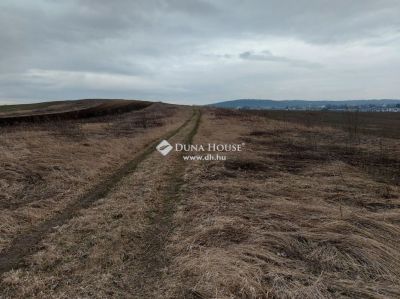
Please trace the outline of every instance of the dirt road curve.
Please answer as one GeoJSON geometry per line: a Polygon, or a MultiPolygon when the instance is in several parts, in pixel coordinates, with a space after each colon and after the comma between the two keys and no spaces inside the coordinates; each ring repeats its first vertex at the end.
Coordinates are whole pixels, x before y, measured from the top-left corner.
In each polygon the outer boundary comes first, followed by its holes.
{"type": "MultiPolygon", "coordinates": [[[[184,163],[178,154],[174,153],[166,157],[162,157],[159,153],[155,151],[155,147],[160,140],[156,139],[121,168],[105,180],[94,186],[91,190],[69,205],[62,211],[25,234],[16,237],[10,247],[0,253],[0,274],[28,265],[27,260],[30,256],[39,251],[41,241],[53,232],[55,228],[67,223],[85,209],[89,208],[92,204],[118,189],[125,179],[136,171],[144,168],[149,176],[158,173],[164,173],[162,193],[158,198],[159,202],[154,202],[154,210],[145,212],[149,222],[144,239],[140,246],[138,263],[135,267],[137,275],[143,278],[134,282],[138,296],[144,296],[149,293],[149,286],[151,289],[151,282],[157,279],[160,270],[167,260],[163,252],[164,243],[171,228],[171,220],[179,188],[182,183],[182,176],[184,169],[184,163]]],[[[200,119],[200,112],[196,110],[190,119],[186,121],[177,129],[167,134],[164,138],[169,140],[189,143],[196,132],[200,119]]],[[[132,195],[141,190],[132,190],[132,195]]]]}

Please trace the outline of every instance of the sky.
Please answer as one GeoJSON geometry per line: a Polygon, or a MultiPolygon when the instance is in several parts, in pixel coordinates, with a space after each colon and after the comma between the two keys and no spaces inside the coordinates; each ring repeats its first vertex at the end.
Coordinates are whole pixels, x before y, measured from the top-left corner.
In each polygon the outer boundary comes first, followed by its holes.
{"type": "Polygon", "coordinates": [[[400,98],[400,1],[396,0],[149,0],[1,0],[0,5],[0,100],[2,104],[85,98],[117,98],[140,99],[189,104],[203,104],[239,98],[333,100],[377,98],[400,98]]]}

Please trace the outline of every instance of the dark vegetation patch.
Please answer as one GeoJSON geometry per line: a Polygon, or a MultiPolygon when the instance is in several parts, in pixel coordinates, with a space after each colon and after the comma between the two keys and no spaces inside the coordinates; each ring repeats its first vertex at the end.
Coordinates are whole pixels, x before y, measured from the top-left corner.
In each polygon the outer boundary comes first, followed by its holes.
{"type": "Polygon", "coordinates": [[[76,110],[39,114],[24,115],[18,116],[0,117],[0,126],[12,125],[16,124],[25,123],[40,123],[52,121],[56,121],[76,119],[81,119],[105,116],[106,115],[111,115],[124,113],[136,110],[140,110],[145,108],[151,105],[151,102],[137,101],[129,101],[118,100],[114,101],[111,101],[99,104],[93,107],[85,108],[76,110]]]}
{"type": "Polygon", "coordinates": [[[27,114],[42,114],[48,112],[52,112],[56,111],[60,112],[60,110],[65,109],[78,108],[76,109],[87,108],[88,106],[92,106],[102,101],[103,100],[94,100],[88,99],[86,100],[59,101],[44,102],[38,103],[25,104],[7,105],[0,105],[0,114],[9,116],[27,114]]]}
{"type": "MultiPolygon", "coordinates": [[[[313,166],[331,161],[332,157],[325,152],[317,151],[311,146],[305,146],[292,142],[292,140],[284,137],[274,137],[267,133],[258,131],[256,135],[252,132],[247,136],[243,137],[246,143],[252,145],[255,149],[261,153],[265,160],[264,165],[268,165],[267,168],[271,174],[272,171],[281,171],[296,174],[300,174],[305,169],[310,166],[313,166]],[[269,136],[273,138],[261,138],[265,136],[269,136]],[[258,138],[253,138],[248,136],[256,136],[258,138]],[[268,151],[273,151],[271,152],[265,152],[264,149],[268,151]]],[[[262,156],[258,161],[263,161],[262,156]]]]}
{"type": "Polygon", "coordinates": [[[110,123],[108,130],[114,133],[118,136],[123,136],[130,135],[134,133],[139,129],[145,129],[149,128],[160,127],[165,124],[165,118],[169,116],[161,111],[155,112],[142,111],[138,111],[130,116],[132,117],[126,118],[118,119],[114,122],[110,123]]]}
{"type": "Polygon", "coordinates": [[[251,130],[248,135],[241,137],[246,143],[255,146],[256,151],[269,150],[276,150],[278,154],[274,153],[263,155],[267,158],[264,162],[261,157],[255,161],[247,160],[228,160],[224,163],[225,169],[234,171],[263,172],[273,173],[273,171],[282,171],[297,174],[301,173],[303,169],[310,167],[337,160],[362,169],[373,177],[377,182],[388,182],[395,185],[400,184],[400,160],[387,155],[382,144],[380,149],[369,151],[364,150],[360,145],[367,145],[369,138],[363,138],[362,134],[368,133],[374,135],[398,138],[400,130],[396,129],[400,123],[400,114],[388,113],[335,112],[325,111],[258,111],[217,109],[212,112],[216,118],[229,118],[250,119],[255,116],[267,116],[274,119],[295,122],[305,125],[311,129],[289,128],[285,126],[281,128],[275,127],[251,130]],[[312,128],[313,127],[329,126],[342,129],[334,133],[312,128]],[[274,160],[272,164],[270,158],[274,160]]]}
{"type": "Polygon", "coordinates": [[[218,109],[213,109],[212,114],[216,119],[234,118],[239,119],[243,121],[254,121],[254,114],[247,112],[249,111],[242,110],[238,110],[228,109],[216,108],[218,109]]]}
{"type": "Polygon", "coordinates": [[[85,140],[87,136],[86,135],[82,129],[82,122],[78,120],[69,120],[65,121],[58,121],[50,122],[46,124],[46,128],[50,133],[52,135],[55,137],[59,137],[66,138],[70,140],[75,142],[77,141],[81,141],[85,140]]]}
{"type": "Polygon", "coordinates": [[[257,143],[257,142],[261,144],[264,142],[268,142],[271,138],[287,139],[291,139],[291,137],[294,137],[303,136],[304,134],[294,131],[292,128],[276,128],[272,127],[274,128],[266,128],[263,130],[252,130],[246,135],[241,137],[244,138],[249,138],[250,143],[257,143]]]}
{"type": "Polygon", "coordinates": [[[123,118],[113,115],[107,116],[102,118],[98,121],[104,122],[108,124],[107,132],[109,132],[117,136],[128,136],[134,134],[139,130],[164,126],[168,118],[173,116],[176,112],[176,107],[171,105],[165,105],[161,106],[157,104],[153,104],[153,105],[143,110],[139,111],[134,111],[128,114],[123,118]]]}
{"type": "Polygon", "coordinates": [[[263,117],[280,121],[296,123],[311,127],[317,127],[326,126],[341,129],[356,138],[358,134],[364,134],[390,138],[400,138],[400,113],[392,112],[369,112],[347,111],[297,111],[275,110],[250,110],[216,108],[212,111],[216,118],[238,118],[251,121],[255,117],[263,117]]]}
{"type": "Polygon", "coordinates": [[[384,152],[372,153],[366,152],[357,147],[352,147],[336,145],[330,145],[319,147],[320,152],[328,153],[337,159],[342,161],[350,165],[363,169],[379,181],[392,183],[393,184],[400,185],[400,160],[386,156],[384,152]]]}
{"type": "Polygon", "coordinates": [[[251,131],[248,135],[241,137],[246,143],[254,146],[259,150],[265,149],[272,150],[276,150],[280,154],[267,154],[268,158],[272,158],[290,172],[297,173],[308,165],[314,165],[337,160],[362,169],[374,177],[377,181],[384,182],[389,182],[396,185],[400,184],[400,160],[393,157],[389,157],[384,150],[380,149],[373,152],[368,152],[355,144],[346,143],[342,136],[335,136],[327,134],[310,132],[301,132],[304,134],[297,134],[293,131],[281,136],[274,135],[267,131],[251,131]],[[291,134],[291,139],[286,135],[291,134]]]}
{"type": "Polygon", "coordinates": [[[364,112],[350,111],[346,112],[324,111],[290,111],[278,110],[274,111],[268,110],[263,110],[261,111],[254,111],[255,114],[272,119],[277,120],[298,123],[312,127],[329,126],[341,129],[352,134],[365,134],[391,138],[400,138],[400,113],[390,112],[364,112]]]}
{"type": "Polygon", "coordinates": [[[303,170],[312,165],[316,163],[324,162],[325,160],[314,159],[312,155],[308,155],[300,153],[301,154],[293,153],[283,153],[275,155],[270,155],[267,157],[274,159],[273,163],[276,169],[276,170],[294,174],[300,174],[303,170]]]}

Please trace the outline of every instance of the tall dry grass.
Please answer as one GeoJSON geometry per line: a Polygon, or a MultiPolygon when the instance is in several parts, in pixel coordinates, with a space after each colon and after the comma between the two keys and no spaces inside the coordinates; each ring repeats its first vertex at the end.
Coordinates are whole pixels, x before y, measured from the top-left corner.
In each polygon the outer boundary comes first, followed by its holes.
{"type": "Polygon", "coordinates": [[[62,209],[86,190],[128,161],[133,155],[151,141],[171,130],[178,127],[192,113],[189,109],[159,104],[155,105],[146,109],[147,115],[157,115],[159,125],[143,127],[135,124],[144,114],[140,111],[132,112],[117,116],[94,119],[87,121],[70,121],[52,122],[27,126],[16,126],[0,128],[0,207],[3,211],[0,215],[0,250],[8,246],[14,237],[50,217],[62,209]],[[124,127],[123,123],[134,123],[128,128],[124,127]]]}
{"type": "MultiPolygon", "coordinates": [[[[164,265],[168,264],[162,240],[172,227],[155,224],[159,218],[167,217],[161,223],[167,223],[172,211],[170,207],[166,207],[166,197],[171,195],[171,186],[176,180],[173,172],[177,166],[179,155],[172,153],[165,158],[156,151],[139,164],[136,170],[125,177],[104,197],[88,208],[81,210],[79,214],[63,225],[56,228],[54,232],[44,237],[36,253],[26,258],[26,266],[3,274],[0,281],[0,298],[154,298],[163,286],[160,278],[165,271],[164,265]]],[[[187,127],[169,140],[171,142],[181,142],[188,133],[187,127]]]]}
{"type": "MultiPolygon", "coordinates": [[[[184,198],[175,219],[177,228],[169,246],[173,262],[165,282],[165,288],[158,297],[182,298],[400,298],[400,224],[398,216],[400,211],[400,190],[397,179],[386,175],[386,170],[393,176],[398,175],[395,164],[386,165],[386,160],[374,159],[381,154],[373,136],[361,136],[360,144],[348,149],[347,132],[329,127],[317,127],[278,121],[255,116],[251,118],[235,113],[222,117],[211,110],[204,115],[195,143],[217,142],[228,143],[246,142],[244,152],[228,156],[226,162],[192,162],[188,165],[184,198]],[[347,149],[358,154],[347,155],[347,149]]],[[[388,149],[384,156],[392,161],[399,161],[399,140],[387,138],[383,141],[388,149]]]]}
{"type": "MultiPolygon", "coordinates": [[[[45,238],[36,254],[28,258],[26,267],[3,274],[0,286],[4,298],[281,298],[400,298],[400,190],[398,182],[399,139],[360,135],[360,142],[348,144],[348,132],[336,128],[278,121],[258,115],[205,110],[194,143],[245,143],[244,152],[227,154],[227,161],[187,162],[183,185],[176,203],[178,208],[168,229],[166,248],[151,252],[162,267],[158,269],[143,256],[148,248],[153,219],[160,216],[177,156],[162,157],[157,152],[144,161],[135,172],[126,177],[108,195],[45,238]]],[[[136,147],[182,120],[191,111],[179,109],[162,119],[163,126],[135,126],[135,116],[117,120],[103,118],[101,122],[86,122],[78,129],[86,135],[81,141],[53,131],[49,133],[34,129],[35,137],[60,142],[57,151],[51,143],[45,147],[37,140],[36,146],[15,142],[10,144],[20,145],[19,157],[27,150],[40,160],[40,150],[45,151],[47,159],[60,150],[64,155],[62,167],[71,167],[71,179],[64,177],[66,194],[59,201],[68,200],[75,190],[84,190],[83,183],[72,185],[77,179],[77,165],[83,165],[84,182],[98,179],[103,171],[119,163],[115,156],[126,159],[128,149],[134,151],[136,147]],[[115,151],[113,156],[104,156],[103,167],[90,177],[86,172],[98,159],[80,152],[81,147],[72,144],[97,144],[98,152],[90,152],[98,156],[106,150],[115,151]],[[117,134],[112,132],[119,126],[122,130],[117,134]]],[[[62,203],[38,201],[40,207],[35,207],[35,202],[27,203],[10,213],[9,231],[23,212],[32,211],[30,222],[39,221],[60,208],[62,203]]],[[[13,151],[6,151],[13,170],[17,162],[11,159],[13,151]]],[[[14,194],[22,194],[15,179],[15,183],[14,194]]],[[[29,162],[21,165],[21,174],[29,167],[29,162]]],[[[37,172],[41,169],[37,161],[31,169],[37,172]]],[[[41,176],[47,181],[50,171],[41,176]]],[[[155,240],[166,237],[154,234],[155,240]]],[[[29,135],[22,140],[29,142],[29,135]]]]}

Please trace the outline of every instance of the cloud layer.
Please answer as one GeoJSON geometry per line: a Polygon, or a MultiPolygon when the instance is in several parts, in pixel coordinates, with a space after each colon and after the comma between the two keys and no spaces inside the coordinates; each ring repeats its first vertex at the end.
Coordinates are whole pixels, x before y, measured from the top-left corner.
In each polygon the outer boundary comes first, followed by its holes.
{"type": "Polygon", "coordinates": [[[3,0],[0,6],[0,102],[15,102],[92,97],[135,98],[161,100],[173,102],[202,104],[223,99],[242,98],[257,98],[292,99],[296,98],[319,99],[400,98],[400,2],[396,0],[329,1],[325,0],[261,0],[257,1],[221,0],[119,0],[115,1],[97,0],[37,0],[3,0]]]}

